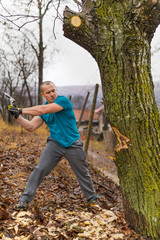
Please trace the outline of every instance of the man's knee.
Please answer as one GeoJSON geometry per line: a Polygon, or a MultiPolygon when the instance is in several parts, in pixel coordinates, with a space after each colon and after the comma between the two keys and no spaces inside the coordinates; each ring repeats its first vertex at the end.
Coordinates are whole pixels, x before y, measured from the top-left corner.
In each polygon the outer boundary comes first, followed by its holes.
{"type": "Polygon", "coordinates": [[[36,167],[35,165],[34,171],[36,175],[46,176],[51,172],[50,169],[49,169],[45,166],[40,165],[42,166],[37,165],[36,167]]]}

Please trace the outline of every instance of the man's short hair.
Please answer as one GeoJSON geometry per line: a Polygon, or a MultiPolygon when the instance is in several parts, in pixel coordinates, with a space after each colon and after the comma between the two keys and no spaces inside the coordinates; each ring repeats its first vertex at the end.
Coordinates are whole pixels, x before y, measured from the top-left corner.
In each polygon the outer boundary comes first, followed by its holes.
{"type": "Polygon", "coordinates": [[[55,88],[55,84],[53,82],[49,81],[44,81],[40,86],[40,90],[42,94],[43,90],[42,88],[44,84],[45,85],[53,84],[55,88]]]}

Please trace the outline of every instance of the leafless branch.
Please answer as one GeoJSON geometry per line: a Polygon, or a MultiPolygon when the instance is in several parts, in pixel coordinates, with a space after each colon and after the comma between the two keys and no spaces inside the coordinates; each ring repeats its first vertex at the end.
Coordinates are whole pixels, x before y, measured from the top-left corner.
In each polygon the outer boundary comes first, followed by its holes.
{"type": "Polygon", "coordinates": [[[28,4],[27,3],[28,6],[32,4],[31,3],[34,1],[32,0],[30,0],[28,4]]]}
{"type": "Polygon", "coordinates": [[[42,13],[42,18],[43,18],[47,11],[49,7],[49,5],[54,1],[52,0],[51,0],[48,2],[43,14],[42,13]]]}
{"type": "Polygon", "coordinates": [[[30,21],[28,21],[21,25],[18,30],[22,30],[20,29],[23,28],[26,24],[35,22],[36,21],[40,18],[38,16],[37,19],[34,19],[30,21]]]}
{"type": "Polygon", "coordinates": [[[82,7],[82,3],[77,0],[73,0],[77,5],[80,12],[80,8],[79,7],[83,8],[82,7]]]}
{"type": "Polygon", "coordinates": [[[154,49],[152,53],[151,54],[152,56],[159,52],[160,51],[160,47],[159,47],[155,49],[154,49]]]}
{"type": "Polygon", "coordinates": [[[37,21],[39,18],[38,16],[21,14],[12,14],[6,9],[2,3],[2,1],[0,0],[0,5],[2,8],[6,13],[6,15],[2,14],[0,14],[0,18],[6,22],[8,22],[12,24],[18,28],[19,31],[24,25],[25,25],[29,23],[37,21]],[[18,21],[22,19],[24,19],[25,18],[32,18],[32,20],[27,21],[23,24],[22,25],[18,25],[17,22],[18,21]]]}
{"type": "MultiPolygon", "coordinates": [[[[60,4],[61,0],[59,0],[58,3],[58,5],[56,9],[55,9],[57,14],[56,15],[55,19],[54,17],[53,28],[53,34],[56,40],[55,27],[56,21],[59,17],[60,16],[59,11],[60,4]]],[[[55,6],[54,5],[54,7],[55,7],[55,6]]]]}
{"type": "MultiPolygon", "coordinates": [[[[32,39],[31,41],[27,34],[23,33],[23,34],[30,44],[30,45],[34,51],[36,55],[37,59],[38,57],[38,52],[36,48],[33,44],[32,39]]],[[[38,46],[38,44],[37,40],[33,32],[28,30],[29,32],[32,36],[36,42],[38,46]]]]}

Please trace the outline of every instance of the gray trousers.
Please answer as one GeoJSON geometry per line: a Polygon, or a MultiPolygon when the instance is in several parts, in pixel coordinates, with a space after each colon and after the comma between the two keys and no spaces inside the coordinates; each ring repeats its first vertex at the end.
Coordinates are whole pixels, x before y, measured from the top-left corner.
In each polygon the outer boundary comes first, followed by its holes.
{"type": "Polygon", "coordinates": [[[22,195],[20,199],[22,201],[29,203],[33,198],[40,183],[43,181],[44,177],[48,175],[55,167],[58,164],[62,157],[65,157],[68,161],[78,180],[82,191],[84,195],[87,200],[95,196],[95,191],[93,187],[91,179],[88,171],[85,153],[84,154],[83,148],[83,144],[81,140],[79,139],[74,142],[71,146],[67,148],[63,148],[60,144],[49,137],[47,140],[47,145],[40,157],[39,162],[35,167],[28,180],[25,190],[22,195]]]}

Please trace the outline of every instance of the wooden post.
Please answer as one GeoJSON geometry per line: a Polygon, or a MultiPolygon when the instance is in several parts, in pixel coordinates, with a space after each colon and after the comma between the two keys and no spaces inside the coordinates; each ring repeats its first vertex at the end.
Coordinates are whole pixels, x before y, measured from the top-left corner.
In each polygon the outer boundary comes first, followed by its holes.
{"type": "Polygon", "coordinates": [[[85,153],[87,154],[89,143],[91,132],[92,125],[94,114],[94,113],[96,102],[98,92],[99,84],[97,84],[95,85],[95,89],[92,105],[90,119],[89,121],[87,135],[86,140],[84,148],[85,153]]]}
{"type": "Polygon", "coordinates": [[[86,106],[86,102],[87,103],[90,92],[88,92],[86,96],[86,98],[82,109],[80,117],[78,122],[77,126],[78,130],[82,119],[82,117],[86,106]]]}

